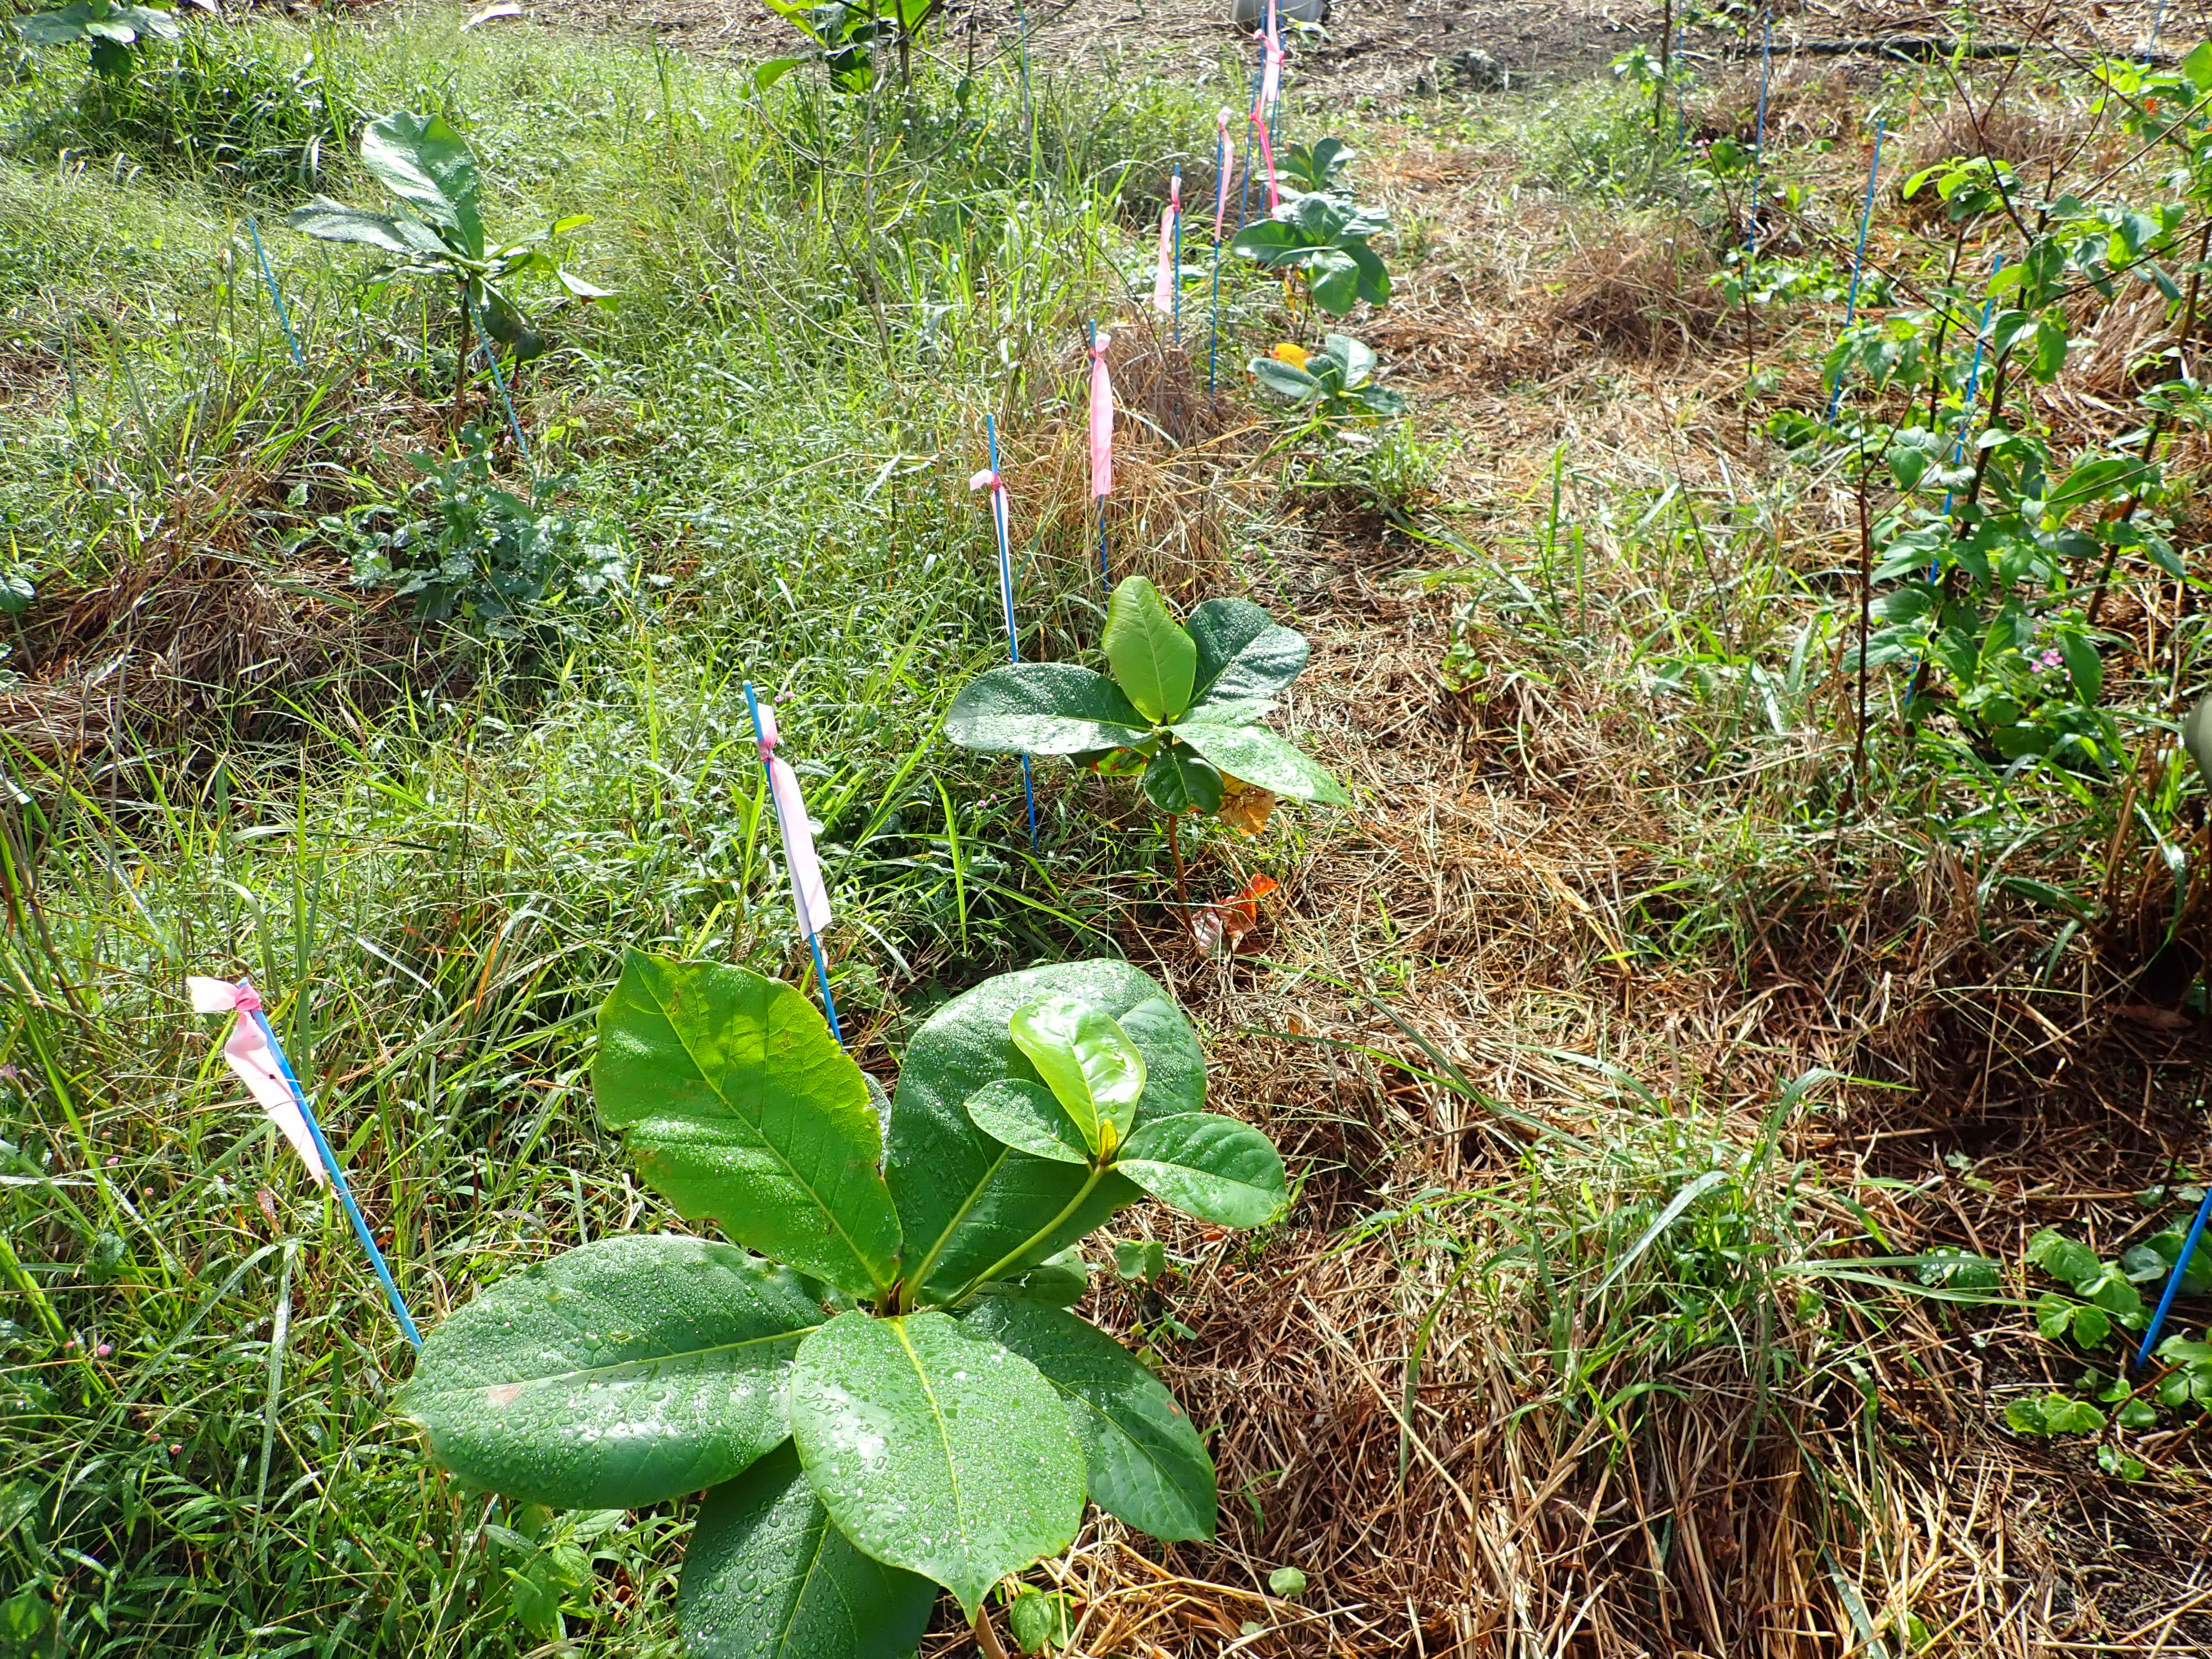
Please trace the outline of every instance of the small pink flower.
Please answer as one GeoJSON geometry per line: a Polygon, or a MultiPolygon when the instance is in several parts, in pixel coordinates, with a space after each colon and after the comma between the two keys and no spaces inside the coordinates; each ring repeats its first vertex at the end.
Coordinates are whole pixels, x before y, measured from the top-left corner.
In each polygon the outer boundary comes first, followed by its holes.
{"type": "Polygon", "coordinates": [[[98,1345],[95,1349],[96,1357],[103,1358],[109,1357],[112,1352],[112,1346],[104,1342],[98,1345]]]}

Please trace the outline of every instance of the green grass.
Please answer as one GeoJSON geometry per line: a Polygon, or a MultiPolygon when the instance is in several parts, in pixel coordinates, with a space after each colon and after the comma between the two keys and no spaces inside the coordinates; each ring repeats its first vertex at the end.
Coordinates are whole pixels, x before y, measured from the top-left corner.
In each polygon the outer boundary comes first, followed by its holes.
{"type": "MultiPolygon", "coordinates": [[[[559,348],[517,388],[538,470],[574,474],[568,506],[630,550],[631,588],[529,651],[492,649],[448,693],[390,699],[347,677],[295,688],[256,743],[171,733],[85,773],[14,756],[0,1034],[5,1382],[0,1389],[0,1651],[50,1654],[501,1654],[520,1650],[503,1589],[530,1527],[432,1474],[385,1404],[407,1358],[341,1218],[250,1117],[177,993],[187,970],[253,975],[426,1325],[507,1263],[666,1216],[637,1194],[596,1128],[580,1074],[591,1018],[628,945],[805,971],[769,846],[742,684],[776,695],[836,884],[839,997],[866,1054],[986,968],[1103,949],[1109,862],[1126,861],[1057,787],[1043,790],[1044,844],[1030,854],[1011,769],[945,751],[935,726],[953,687],[1003,652],[986,525],[964,489],[988,409],[1013,428],[1073,406],[1081,319],[1117,304],[1123,179],[1211,131],[1197,95],[1137,77],[1042,91],[1033,148],[1009,73],[864,107],[793,76],[761,100],[747,78],[624,46],[417,21],[371,29],[204,27],[123,88],[89,86],[75,56],[47,54],[0,97],[0,344],[44,374],[0,461],[6,556],[46,592],[91,587],[169,543],[234,530],[272,568],[320,516],[403,487],[408,452],[434,443],[455,343],[448,319],[407,283],[365,284],[366,260],[281,228],[307,190],[374,200],[337,137],[362,115],[410,104],[456,118],[492,173],[494,234],[588,213],[573,264],[620,299],[550,319],[559,348]],[[259,285],[246,217],[253,216],[308,356],[295,368],[259,285]],[[264,483],[247,509],[196,509],[194,491],[244,471],[264,483]]],[[[572,1599],[571,1632],[626,1655],[669,1652],[682,1518],[657,1512],[600,1534],[598,1589],[572,1599]]],[[[1027,572],[1040,600],[1061,574],[1049,561],[1027,572]]]]}

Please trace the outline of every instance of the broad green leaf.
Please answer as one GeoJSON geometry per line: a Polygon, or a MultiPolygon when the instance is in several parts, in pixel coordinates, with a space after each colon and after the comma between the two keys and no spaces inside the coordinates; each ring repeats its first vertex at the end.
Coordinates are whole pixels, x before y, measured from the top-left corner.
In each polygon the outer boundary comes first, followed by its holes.
{"type": "Polygon", "coordinates": [[[1358,301],[1361,274],[1360,265],[1348,251],[1331,248],[1316,249],[1305,262],[1309,291],[1315,304],[1333,317],[1348,314],[1358,301]]]}
{"type": "Polygon", "coordinates": [[[1287,688],[1308,665],[1311,648],[1304,635],[1276,623],[1261,606],[1242,599],[1219,598],[1201,602],[1191,611],[1184,623],[1198,650],[1194,693],[1200,705],[1271,699],[1287,688]]]}
{"type": "Polygon", "coordinates": [[[2057,647],[2077,697],[2085,704],[2094,706],[2100,696],[2103,681],[2103,663],[2094,641],[2081,635],[2069,633],[2059,635],[2057,647]]]}
{"type": "Polygon", "coordinates": [[[987,752],[1061,755],[1133,746],[1147,738],[1152,726],[1107,677],[1073,664],[1014,664],[988,672],[970,681],[957,696],[945,719],[945,735],[959,746],[987,752]]]}
{"type": "Polygon", "coordinates": [[[1035,1365],[1067,1399],[1071,1420],[1085,1451],[1091,1499],[1122,1521],[1164,1541],[1210,1538],[1214,1534],[1217,1498],[1215,1469],[1203,1442],[1164,1384],[1111,1337],[1073,1315],[1019,1295],[984,1297],[962,1317],[964,1324],[984,1332],[1035,1365]]]}
{"type": "Polygon", "coordinates": [[[673,962],[629,952],[617,987],[601,1012],[592,1085],[603,1121],[621,1133],[642,1175],[689,1219],[712,1218],[736,1241],[860,1296],[872,1295],[896,1279],[900,1227],[878,1164],[882,1137],[863,1074],[832,1037],[819,1012],[795,988],[737,967],[673,962]]]}
{"type": "Polygon", "coordinates": [[[75,4],[12,20],[21,39],[27,45],[44,46],[74,44],[86,39],[86,26],[92,15],[91,7],[82,0],[76,0],[75,4]]]}
{"type": "Polygon", "coordinates": [[[1241,1228],[1258,1225],[1273,1217],[1288,1196],[1280,1155],[1262,1133],[1232,1118],[1207,1114],[1154,1119],[1139,1127],[1125,1146],[1116,1166],[1118,1172],[1178,1210],[1219,1225],[1241,1228]]]}
{"type": "Polygon", "coordinates": [[[784,57],[766,60],[756,66],[751,74],[756,90],[765,91],[787,75],[811,60],[797,57],[784,57]]]}
{"type": "Polygon", "coordinates": [[[1083,1132],[1047,1086],[1004,1077],[985,1086],[964,1103],[969,1117],[988,1134],[1010,1146],[1039,1158],[1086,1166],[1092,1162],[1094,1149],[1088,1145],[1083,1132]]]}
{"type": "Polygon", "coordinates": [[[927,1578],[878,1562],[859,1550],[834,1525],[788,1441],[706,1497],[684,1556],[678,1590],[678,1616],[687,1659],[900,1659],[914,1651],[935,1603],[938,1589],[927,1578]]]}
{"type": "Polygon", "coordinates": [[[803,1332],[823,1322],[823,1312],[799,1277],[719,1242],[632,1234],[587,1244],[499,1279],[431,1333],[396,1404],[400,1415],[423,1426],[438,1461],[478,1485],[518,1500],[563,1508],[625,1508],[655,1504],[726,1480],[786,1437],[785,1380],[803,1332]]]}
{"type": "Polygon", "coordinates": [[[2196,703],[2184,720],[2182,726],[2183,740],[2202,780],[2209,788],[2212,788],[2212,693],[2209,693],[2196,703]]]}
{"type": "Polygon", "coordinates": [[[481,180],[477,165],[466,143],[441,116],[398,112],[369,123],[362,132],[360,154],[363,166],[390,191],[434,222],[451,229],[459,247],[471,258],[481,258],[484,252],[484,235],[478,209],[481,180]]]}
{"type": "Polygon", "coordinates": [[[1168,743],[1156,754],[1143,774],[1143,786],[1147,798],[1164,811],[1174,814],[1193,811],[1209,814],[1219,811],[1224,797],[1224,783],[1219,771],[1185,744],[1168,743]]]}
{"type": "Polygon", "coordinates": [[[1295,402],[1303,402],[1318,396],[1322,390],[1321,382],[1304,370],[1270,356],[1259,356],[1249,360],[1249,368],[1261,384],[1270,391],[1295,402]]]}
{"type": "Polygon", "coordinates": [[[1024,1654],[1056,1651],[1072,1643],[1073,1621],[1067,1595],[1024,1589],[1006,1607],[1006,1620],[1009,1631],[1024,1654]]]}
{"type": "Polygon", "coordinates": [[[919,1029],[907,1049],[894,1097],[887,1174],[906,1239],[904,1276],[934,1296],[952,1294],[994,1267],[1003,1276],[1056,1254],[1141,1195],[1131,1183],[1111,1173],[1085,1194],[1085,1170],[1020,1153],[977,1128],[963,1103],[1000,1077],[1044,1083],[1011,1037],[1010,1020],[1016,1011],[1048,995],[1070,995],[1124,1020],[1124,1030],[1147,1060],[1147,1082],[1138,1117],[1190,1110],[1203,1094],[1204,1054],[1188,1022],[1163,996],[1158,984],[1123,962],[1103,960],[1054,965],[994,977],[943,1006],[919,1029]]]}
{"type": "Polygon", "coordinates": [[[2106,1310],[2091,1304],[2081,1304],[2072,1310],[2071,1334],[2075,1343],[2085,1349],[2094,1349],[2103,1345],[2110,1337],[2112,1330],[2112,1316],[2106,1310]]]}
{"type": "Polygon", "coordinates": [[[1218,725],[1248,726],[1260,724],[1277,708],[1276,700],[1270,698],[1233,699],[1208,698],[1187,712],[1183,723],[1202,723],[1218,725]]]}
{"type": "Polygon", "coordinates": [[[321,240],[352,242],[376,247],[404,258],[439,252],[435,240],[419,228],[410,228],[389,217],[351,208],[320,197],[287,215],[288,227],[321,240]]]}
{"type": "Polygon", "coordinates": [[[2045,1228],[2031,1237],[2025,1249],[2026,1260],[2042,1268],[2053,1278],[2073,1285],[2099,1277],[2102,1265],[2093,1250],[2055,1231],[2045,1228]]]}
{"type": "Polygon", "coordinates": [[[1262,726],[1189,721],[1172,728],[1172,735],[1194,749],[1221,771],[1283,797],[1342,805],[1349,799],[1332,775],[1282,738],[1262,726]]]}
{"type": "Polygon", "coordinates": [[[1016,1011],[1008,1022],[1012,1037],[1095,1151],[1111,1152],[1127,1134],[1146,1085],[1146,1064],[1142,1053],[1109,1014],[1074,997],[1048,997],[1016,1011]]]}
{"type": "Polygon", "coordinates": [[[2057,1294],[2045,1292],[2034,1305],[2034,1315],[2038,1332],[2045,1340],[2057,1341],[2064,1339],[2071,1334],[2075,1310],[2079,1304],[2057,1294]]]}
{"type": "Polygon", "coordinates": [[[952,1590],[969,1620],[997,1580],[1066,1547],[1079,1529],[1085,1498],[1084,1457],[1060,1396],[1030,1362],[939,1312],[884,1318],[850,1311],[825,1324],[802,1344],[791,1380],[791,1417],[794,1443],[813,1486],[843,1534],[875,1559],[927,1576],[952,1590]]]}
{"type": "Polygon", "coordinates": [[[1196,647],[1190,636],[1177,623],[1152,584],[1142,575],[1130,575],[1119,583],[1111,598],[1103,636],[1103,648],[1113,678],[1133,705],[1154,723],[1166,723],[1179,716],[1190,703],[1196,667],[1196,647]]]}

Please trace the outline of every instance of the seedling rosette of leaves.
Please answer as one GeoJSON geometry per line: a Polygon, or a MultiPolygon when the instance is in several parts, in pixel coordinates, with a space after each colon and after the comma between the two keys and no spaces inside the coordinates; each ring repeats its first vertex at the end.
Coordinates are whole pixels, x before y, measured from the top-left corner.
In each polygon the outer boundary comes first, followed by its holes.
{"type": "Polygon", "coordinates": [[[1181,816],[1195,811],[1250,835],[1263,828],[1278,797],[1340,805],[1348,799],[1333,775],[1261,723],[1310,659],[1310,642],[1248,600],[1224,597],[1201,602],[1181,624],[1149,580],[1132,575],[1119,584],[1109,603],[1103,641],[1109,674],[1066,663],[1019,663],[992,670],[964,686],[946,716],[945,732],[958,745],[981,752],[1063,756],[1107,774],[1141,773],[1144,793],[1167,817],[1179,901],[1189,914],[1177,829],[1181,816]]]}
{"type": "Polygon", "coordinates": [[[998,976],[942,1006],[915,1034],[887,1103],[798,990],[743,969],[631,955],[600,1017],[593,1093],[642,1176],[687,1221],[714,1223],[728,1240],[632,1234],[583,1245],[494,1283],[430,1334],[398,1404],[449,1470],[520,1503],[586,1510],[646,1506],[708,1489],[679,1583],[678,1613],[690,1659],[890,1659],[912,1651],[942,1584],[973,1620],[993,1587],[1071,1543],[1087,1500],[1164,1540],[1212,1535],[1217,1480],[1206,1446],[1159,1380],[1114,1340],[1066,1309],[1083,1286],[1063,1254],[1119,1210],[1149,1195],[1225,1228],[1261,1224],[1287,1201],[1282,1160],[1259,1130],[1206,1110],[1206,1060],[1192,1028],[1151,978],[1120,961],[1082,961],[998,976]]]}
{"type": "Polygon", "coordinates": [[[1369,244],[1371,238],[1393,228],[1388,216],[1333,193],[1304,193],[1285,198],[1269,219],[1240,231],[1231,244],[1232,252],[1271,270],[1296,270],[1304,274],[1310,299],[1322,311],[1333,316],[1346,316],[1361,299],[1379,306],[1388,301],[1392,287],[1385,264],[1369,244]]]}
{"type": "Polygon", "coordinates": [[[1394,417],[1407,413],[1407,402],[1398,392],[1374,383],[1376,356],[1366,344],[1346,335],[1327,334],[1321,351],[1297,351],[1296,361],[1279,346],[1273,355],[1253,358],[1248,365],[1262,388],[1304,410],[1310,410],[1316,422],[1327,423],[1360,416],[1394,417]]]}
{"type": "Polygon", "coordinates": [[[453,284],[459,313],[460,337],[454,393],[457,401],[466,384],[472,324],[479,318],[484,331],[524,362],[544,352],[544,339],[519,308],[513,290],[526,277],[551,278],[569,296],[592,301],[610,296],[562,265],[549,249],[562,236],[590,222],[586,216],[562,218],[513,244],[489,241],[480,213],[482,173],[466,143],[443,118],[401,112],[372,121],[363,130],[359,155],[364,167],[410,210],[393,216],[374,213],[318,197],[287,216],[290,228],[320,240],[362,244],[392,255],[387,272],[427,276],[453,284]]]}
{"type": "Polygon", "coordinates": [[[22,41],[32,46],[88,44],[92,70],[112,81],[126,77],[133,68],[135,53],[149,38],[177,40],[183,33],[168,0],[154,0],[149,4],[117,3],[115,0],[75,0],[70,5],[14,20],[14,27],[22,41]]]}

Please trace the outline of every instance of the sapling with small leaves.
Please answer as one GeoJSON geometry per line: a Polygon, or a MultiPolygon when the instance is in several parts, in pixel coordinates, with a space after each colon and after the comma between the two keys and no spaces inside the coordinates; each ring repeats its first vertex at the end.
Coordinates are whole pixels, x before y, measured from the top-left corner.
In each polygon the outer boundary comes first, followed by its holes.
{"type": "Polygon", "coordinates": [[[963,687],[946,716],[945,732],[958,745],[981,752],[1066,757],[1109,775],[1140,773],[1146,796],[1166,815],[1179,901],[1189,914],[1177,825],[1187,812],[1212,817],[1248,835],[1262,829],[1279,797],[1340,805],[1348,799],[1334,776],[1262,723],[1310,660],[1310,643],[1248,600],[1224,597],[1201,602],[1181,624],[1151,581],[1133,574],[1119,584],[1109,603],[1103,643],[1109,673],[1064,663],[1020,663],[989,671],[963,687]]]}
{"type": "MultiPolygon", "coordinates": [[[[398,1405],[456,1476],[517,1501],[574,1510],[645,1507],[707,1488],[678,1589],[678,1617],[690,1659],[887,1659],[914,1650],[941,1584],[974,1620],[992,1588],[1072,1542],[1087,1501],[1165,1541],[1212,1535],[1217,1480],[1206,1446],[1158,1379],[1111,1338],[1070,1312],[1068,1250],[1118,1211],[1150,1195],[1224,1228],[1265,1224],[1288,1201],[1282,1159],[1258,1129],[1206,1110],[1206,1059],[1191,1027],[1152,979],[1117,960],[1064,963],[996,976],[945,1004],[915,1034],[888,1101],[798,990],[742,969],[632,954],[600,1017],[593,1094],[642,1176],[686,1221],[714,1223],[729,1242],[657,1233],[603,1238],[495,1281],[429,1335],[398,1405]]],[[[1052,1624],[1024,1606],[1024,1639],[1052,1624]]]]}
{"type": "Polygon", "coordinates": [[[466,386],[472,326],[479,323],[485,332],[523,362],[544,352],[544,340],[520,309],[514,289],[526,278],[551,279],[568,296],[587,301],[608,298],[608,293],[561,265],[550,249],[562,236],[590,222],[586,216],[562,218],[512,244],[489,240],[480,211],[482,170],[465,141],[442,117],[400,112],[369,123],[362,133],[359,153],[363,167],[404,206],[398,215],[375,214],[319,196],[288,216],[289,227],[313,238],[366,245],[392,256],[387,272],[428,276],[452,284],[459,311],[459,338],[454,395],[457,403],[466,386]]]}

